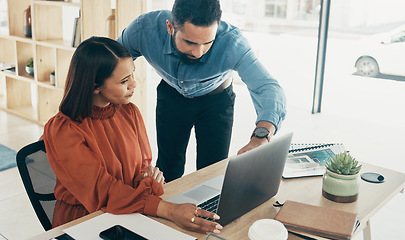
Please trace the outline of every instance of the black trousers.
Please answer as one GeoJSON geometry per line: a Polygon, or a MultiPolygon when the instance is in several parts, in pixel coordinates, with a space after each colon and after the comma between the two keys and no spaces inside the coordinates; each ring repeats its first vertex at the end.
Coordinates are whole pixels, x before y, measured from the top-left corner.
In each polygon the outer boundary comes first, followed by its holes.
{"type": "Polygon", "coordinates": [[[181,177],[184,174],[186,149],[189,141],[191,129],[194,125],[197,147],[197,170],[217,162],[228,157],[231,136],[233,123],[235,96],[232,85],[221,92],[216,94],[192,98],[187,98],[178,93],[175,89],[162,80],[157,88],[156,122],[158,151],[157,166],[164,173],[165,181],[168,182],[181,177]]]}

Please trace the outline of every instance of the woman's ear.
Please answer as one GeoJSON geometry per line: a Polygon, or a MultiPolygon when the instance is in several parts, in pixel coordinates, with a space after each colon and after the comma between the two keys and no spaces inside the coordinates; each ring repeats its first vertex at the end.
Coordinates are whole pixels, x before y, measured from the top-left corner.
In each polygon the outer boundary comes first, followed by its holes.
{"type": "Polygon", "coordinates": [[[97,90],[96,88],[93,92],[95,96],[96,95],[99,94],[100,90],[98,87],[97,90]]]}
{"type": "Polygon", "coordinates": [[[174,27],[173,23],[169,20],[166,20],[167,30],[170,35],[173,35],[174,33],[174,27]]]}

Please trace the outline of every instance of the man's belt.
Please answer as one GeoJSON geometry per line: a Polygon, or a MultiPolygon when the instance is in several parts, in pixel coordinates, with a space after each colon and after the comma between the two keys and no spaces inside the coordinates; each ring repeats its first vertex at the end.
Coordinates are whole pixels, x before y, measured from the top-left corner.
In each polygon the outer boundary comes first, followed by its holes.
{"type": "Polygon", "coordinates": [[[231,85],[232,81],[232,78],[229,78],[226,80],[219,86],[214,90],[207,94],[205,95],[214,95],[220,93],[231,85]]]}
{"type": "Polygon", "coordinates": [[[229,78],[222,83],[222,84],[212,91],[206,94],[196,97],[187,97],[191,99],[193,98],[196,98],[204,96],[219,94],[220,93],[227,88],[232,84],[232,78],[229,78]]]}

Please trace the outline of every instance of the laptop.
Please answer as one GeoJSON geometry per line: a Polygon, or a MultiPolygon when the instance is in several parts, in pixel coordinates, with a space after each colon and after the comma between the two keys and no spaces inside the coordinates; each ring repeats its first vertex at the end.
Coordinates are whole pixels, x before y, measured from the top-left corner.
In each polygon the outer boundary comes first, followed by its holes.
{"type": "Polygon", "coordinates": [[[283,136],[272,138],[270,142],[242,154],[230,158],[225,174],[213,178],[191,189],[167,199],[167,201],[175,203],[193,203],[205,210],[217,213],[221,218],[216,222],[224,226],[248,212],[273,197],[278,191],[281,179],[293,134],[289,133],[283,136]]]}

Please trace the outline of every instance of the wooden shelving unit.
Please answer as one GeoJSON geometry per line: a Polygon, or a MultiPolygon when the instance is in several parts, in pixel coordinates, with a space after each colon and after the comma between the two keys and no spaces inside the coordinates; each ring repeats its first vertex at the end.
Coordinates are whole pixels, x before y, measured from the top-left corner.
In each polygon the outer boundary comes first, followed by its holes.
{"type": "MultiPolygon", "coordinates": [[[[15,71],[0,71],[0,109],[10,112],[33,121],[43,124],[47,122],[49,118],[56,114],[62,97],[69,64],[75,48],[71,46],[71,39],[64,39],[64,31],[64,11],[77,11],[81,17],[81,32],[82,40],[94,35],[99,36],[107,36],[106,29],[106,20],[111,14],[112,1],[116,7],[115,14],[116,37],[135,18],[146,11],[146,0],[82,0],[79,2],[70,0],[66,1],[38,0],[8,0],[8,13],[9,35],[0,35],[0,63],[15,63],[15,71]],[[23,12],[31,5],[32,38],[25,37],[23,33],[23,12]],[[25,65],[31,57],[34,61],[34,76],[29,75],[25,70],[25,65]],[[50,81],[50,75],[51,71],[55,71],[56,81],[53,86],[50,81]]],[[[138,85],[136,96],[133,100],[146,117],[146,83],[146,64],[144,60],[138,61],[136,76],[138,85]]]]}

